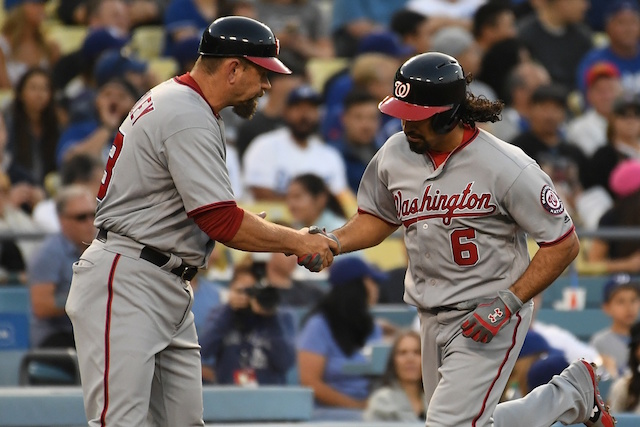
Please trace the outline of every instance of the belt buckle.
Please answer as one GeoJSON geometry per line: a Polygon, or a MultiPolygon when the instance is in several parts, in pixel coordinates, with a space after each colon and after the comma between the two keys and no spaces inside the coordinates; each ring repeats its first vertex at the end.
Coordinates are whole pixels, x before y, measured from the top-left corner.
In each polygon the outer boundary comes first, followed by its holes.
{"type": "Polygon", "coordinates": [[[189,281],[193,279],[197,273],[197,267],[191,266],[187,266],[189,267],[185,267],[180,275],[181,280],[189,281]]]}

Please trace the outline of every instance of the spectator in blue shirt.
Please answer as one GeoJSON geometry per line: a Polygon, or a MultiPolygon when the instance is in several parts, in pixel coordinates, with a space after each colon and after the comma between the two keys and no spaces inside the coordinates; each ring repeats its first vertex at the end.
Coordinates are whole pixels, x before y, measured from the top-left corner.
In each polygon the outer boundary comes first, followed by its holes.
{"type": "Polygon", "coordinates": [[[75,185],[61,189],[56,199],[56,208],[60,221],[61,231],[48,237],[28,265],[28,277],[32,310],[31,333],[31,347],[74,347],[71,323],[66,314],[64,309],[72,277],[72,266],[86,248],[86,242],[91,242],[96,234],[93,222],[95,216],[96,202],[95,196],[85,186],[75,185]]]}
{"type": "Polygon", "coordinates": [[[370,379],[364,376],[354,375],[344,372],[345,365],[352,363],[366,363],[363,348],[368,344],[382,339],[382,330],[375,322],[368,308],[378,300],[378,287],[376,282],[384,279],[384,275],[357,257],[349,257],[335,261],[329,272],[329,281],[332,287],[328,294],[311,312],[300,333],[297,346],[298,352],[299,375],[301,384],[313,388],[316,402],[319,406],[358,409],[364,409],[370,392],[370,379]]]}
{"type": "Polygon", "coordinates": [[[243,386],[273,384],[286,384],[286,372],[295,364],[294,332],[295,328],[292,313],[278,311],[277,289],[269,286],[253,266],[241,264],[236,267],[230,286],[229,299],[227,304],[214,308],[210,313],[200,336],[201,352],[204,361],[214,359],[215,381],[219,384],[233,384],[243,386]]]}

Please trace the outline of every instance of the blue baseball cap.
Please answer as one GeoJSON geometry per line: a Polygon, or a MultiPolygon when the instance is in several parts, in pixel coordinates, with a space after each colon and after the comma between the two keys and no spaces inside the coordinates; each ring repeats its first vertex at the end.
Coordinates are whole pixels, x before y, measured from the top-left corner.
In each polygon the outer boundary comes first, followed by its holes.
{"type": "Polygon", "coordinates": [[[388,279],[388,274],[379,270],[370,264],[366,262],[357,256],[348,256],[344,258],[336,260],[329,269],[329,283],[334,286],[341,285],[361,278],[369,277],[378,283],[388,279]]]}
{"type": "Polygon", "coordinates": [[[530,391],[539,386],[547,383],[552,379],[554,375],[559,375],[569,364],[564,354],[561,351],[555,350],[549,354],[549,355],[538,360],[532,364],[527,374],[527,384],[530,391]]]}
{"type": "Polygon", "coordinates": [[[147,63],[129,56],[124,55],[118,50],[108,50],[101,55],[97,61],[94,68],[94,76],[99,87],[100,86],[113,78],[123,78],[127,72],[144,73],[147,71],[148,67],[147,63]]]}
{"type": "Polygon", "coordinates": [[[292,105],[297,104],[303,102],[308,102],[319,106],[322,102],[322,98],[320,94],[314,89],[308,85],[302,85],[293,89],[289,94],[287,100],[287,105],[292,105]]]}
{"type": "Polygon", "coordinates": [[[121,36],[114,30],[106,28],[101,28],[90,32],[86,37],[80,49],[83,57],[87,60],[92,61],[97,59],[104,51],[115,49],[120,49],[128,43],[129,39],[130,38],[121,36]]]}
{"type": "Polygon", "coordinates": [[[545,338],[537,332],[530,329],[527,333],[522,347],[518,357],[525,357],[538,354],[545,353],[549,353],[552,349],[545,338]]]}
{"type": "Polygon", "coordinates": [[[610,277],[603,287],[603,302],[609,302],[615,293],[619,290],[624,289],[628,289],[635,290],[640,296],[640,283],[633,281],[629,274],[617,274],[610,277]]]}
{"type": "Polygon", "coordinates": [[[362,38],[359,43],[357,52],[358,54],[369,53],[380,53],[395,57],[403,58],[415,54],[415,49],[410,46],[402,44],[397,35],[388,31],[381,32],[374,32],[362,38]]]}
{"type": "Polygon", "coordinates": [[[608,5],[604,12],[605,22],[611,18],[618,13],[626,10],[635,12],[640,15],[640,6],[637,0],[612,0],[608,5]]]}

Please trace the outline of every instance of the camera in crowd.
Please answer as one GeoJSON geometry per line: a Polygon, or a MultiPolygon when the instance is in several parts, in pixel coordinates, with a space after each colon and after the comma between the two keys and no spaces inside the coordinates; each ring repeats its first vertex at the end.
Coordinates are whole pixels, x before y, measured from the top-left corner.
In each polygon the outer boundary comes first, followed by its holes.
{"type": "Polygon", "coordinates": [[[254,262],[252,266],[252,271],[257,280],[255,286],[245,289],[245,291],[249,297],[255,299],[258,304],[264,311],[271,314],[271,313],[275,312],[280,300],[280,296],[277,289],[269,284],[266,274],[266,262],[254,262]]]}

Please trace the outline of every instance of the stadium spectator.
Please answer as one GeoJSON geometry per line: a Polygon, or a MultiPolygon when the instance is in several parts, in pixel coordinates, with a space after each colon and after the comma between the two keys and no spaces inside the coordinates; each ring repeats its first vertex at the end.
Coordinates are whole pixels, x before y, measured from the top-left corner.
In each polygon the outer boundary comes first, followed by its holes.
{"type": "Polygon", "coordinates": [[[509,99],[508,88],[505,83],[513,70],[519,65],[523,63],[531,63],[531,57],[529,52],[522,42],[516,38],[508,38],[501,41],[494,43],[482,56],[480,67],[477,78],[491,87],[498,99],[505,100],[509,99]]]}
{"type": "Polygon", "coordinates": [[[427,404],[423,391],[421,367],[421,342],[419,334],[414,331],[409,330],[398,333],[392,346],[385,371],[381,381],[381,385],[369,398],[363,418],[368,421],[377,421],[414,422],[425,421],[427,404]]]}
{"type": "Polygon", "coordinates": [[[289,212],[293,219],[293,225],[296,227],[307,227],[314,225],[331,230],[338,228],[343,225],[346,220],[346,215],[338,199],[332,194],[324,180],[317,175],[311,174],[302,174],[293,178],[288,187],[287,192],[286,201],[289,212]]]}
{"type": "Polygon", "coordinates": [[[219,17],[228,16],[243,16],[248,17],[254,19],[258,19],[258,13],[256,5],[256,0],[219,0],[218,5],[219,17]]]}
{"type": "Polygon", "coordinates": [[[82,186],[69,186],[57,195],[56,206],[61,226],[61,231],[47,238],[33,258],[28,263],[28,279],[30,290],[32,312],[31,331],[31,346],[36,347],[74,347],[74,343],[71,323],[66,314],[64,309],[72,277],[72,266],[95,236],[96,231],[92,224],[95,216],[96,202],[95,196],[82,186]]]}
{"type": "Polygon", "coordinates": [[[295,257],[287,256],[281,253],[270,254],[265,266],[267,283],[278,291],[279,299],[281,306],[286,307],[308,308],[316,305],[323,297],[326,292],[318,282],[318,280],[312,281],[299,280],[293,277],[294,272],[298,266],[295,257]]]}
{"type": "Polygon", "coordinates": [[[472,30],[476,43],[482,54],[486,53],[497,43],[504,40],[514,38],[517,34],[514,15],[511,4],[508,0],[492,0],[487,2],[478,8],[473,15],[472,30]]]}
{"type": "MultiPolygon", "coordinates": [[[[98,158],[83,154],[78,154],[70,158],[62,164],[58,172],[59,184],[61,188],[76,184],[85,185],[93,195],[97,195],[99,187],[103,176],[104,164],[98,158]]],[[[34,207],[32,214],[33,220],[41,230],[52,233],[60,231],[60,224],[55,205],[55,198],[51,197],[41,201],[34,207]]]]}
{"type": "MultiPolygon", "coordinates": [[[[612,208],[603,214],[599,222],[599,227],[640,227],[640,185],[640,161],[632,159],[623,161],[612,170],[609,183],[617,198],[612,208]]],[[[636,273],[640,272],[640,242],[632,240],[605,240],[593,238],[587,255],[589,263],[594,265],[599,264],[604,272],[612,273],[617,272],[636,273]]]]}
{"type": "Polygon", "coordinates": [[[619,70],[613,64],[605,62],[594,63],[587,73],[586,82],[586,99],[588,106],[587,111],[568,122],[566,135],[569,142],[580,148],[587,157],[592,157],[596,150],[607,143],[607,118],[611,115],[614,102],[622,93],[622,89],[619,70]]]}
{"type": "Polygon", "coordinates": [[[407,0],[333,0],[331,27],[335,54],[339,57],[352,57],[356,55],[359,40],[365,36],[388,28],[391,18],[396,11],[402,9],[407,0]]]}
{"type": "Polygon", "coordinates": [[[581,191],[580,174],[584,172],[586,158],[579,148],[566,142],[560,131],[566,117],[566,92],[564,88],[558,85],[545,85],[537,88],[532,94],[530,99],[529,114],[530,129],[520,134],[512,140],[512,144],[522,148],[525,153],[534,159],[553,181],[561,199],[565,202],[568,211],[575,214],[575,199],[581,191]]]}
{"type": "Polygon", "coordinates": [[[524,43],[531,53],[533,58],[541,63],[548,71],[555,83],[561,84],[571,91],[577,86],[575,72],[581,59],[592,48],[592,38],[590,30],[582,22],[589,3],[585,0],[538,0],[535,8],[536,14],[522,21],[517,35],[524,43]]]}
{"type": "Polygon", "coordinates": [[[15,99],[5,115],[5,120],[8,133],[8,140],[7,149],[11,159],[8,171],[12,183],[24,182],[43,188],[45,177],[56,169],[55,158],[55,149],[60,132],[50,77],[46,70],[39,68],[32,68],[23,75],[15,88],[15,99]]]}
{"type": "Polygon", "coordinates": [[[612,385],[608,399],[612,413],[622,413],[620,412],[640,414],[640,322],[636,322],[632,327],[630,333],[630,341],[628,347],[629,358],[628,369],[624,376],[620,378],[612,385]]]}
{"type": "Polygon", "coordinates": [[[379,100],[366,91],[360,91],[356,89],[350,92],[345,98],[342,115],[343,137],[339,140],[331,143],[341,154],[346,167],[348,183],[352,191],[356,193],[366,167],[377,151],[376,136],[380,130],[381,120],[380,113],[377,107],[379,100]]]}
{"type": "Polygon", "coordinates": [[[334,56],[333,44],[328,31],[328,25],[321,10],[315,2],[294,0],[259,0],[256,4],[258,19],[270,27],[280,41],[282,48],[292,51],[303,58],[328,58],[334,56]]]}
{"type": "Polygon", "coordinates": [[[208,0],[171,0],[164,12],[164,17],[163,21],[166,34],[164,46],[164,54],[170,56],[174,55],[178,46],[176,44],[183,40],[195,37],[199,38],[208,26],[218,15],[218,9],[217,2],[208,0]]]}
{"type": "Polygon", "coordinates": [[[205,274],[200,274],[193,278],[190,282],[193,292],[193,303],[191,309],[194,316],[194,322],[198,336],[204,335],[204,328],[206,320],[210,312],[216,307],[220,305],[222,298],[222,293],[228,290],[221,285],[207,278],[205,274]]]}
{"type": "Polygon", "coordinates": [[[278,311],[278,295],[275,289],[267,285],[260,273],[250,264],[236,266],[230,286],[228,303],[217,307],[211,311],[203,328],[204,332],[200,337],[201,351],[204,360],[215,358],[215,382],[219,384],[233,384],[243,386],[275,384],[285,384],[287,371],[295,365],[295,350],[294,341],[295,327],[292,314],[278,311]]]}
{"type": "Polygon", "coordinates": [[[284,200],[289,183],[296,176],[303,173],[315,173],[323,178],[333,193],[340,197],[347,197],[351,194],[346,181],[346,173],[344,163],[337,150],[328,146],[316,134],[319,118],[320,95],[310,86],[303,85],[295,89],[289,94],[283,116],[285,127],[261,135],[253,140],[243,158],[245,183],[256,200],[284,200]]]}
{"type": "Polygon", "coordinates": [[[607,143],[598,149],[589,160],[587,166],[589,173],[584,176],[584,187],[600,186],[608,190],[611,196],[615,197],[615,193],[611,187],[609,179],[612,171],[619,162],[626,159],[640,158],[640,97],[632,94],[625,94],[614,101],[611,114],[608,121],[607,130],[607,143]]]}
{"type": "Polygon", "coordinates": [[[390,26],[391,31],[396,34],[404,45],[411,47],[416,54],[428,52],[430,48],[430,38],[433,32],[429,26],[428,17],[419,13],[405,9],[401,9],[394,13],[391,19],[390,26]]]}
{"type": "Polygon", "coordinates": [[[0,88],[9,88],[16,85],[27,70],[34,67],[49,68],[56,62],[60,54],[58,45],[46,39],[42,26],[45,18],[44,0],[4,0],[4,7],[6,13],[0,32],[0,88]]]}
{"type": "Polygon", "coordinates": [[[108,50],[101,54],[95,65],[93,74],[98,88],[113,79],[122,79],[134,86],[138,94],[144,94],[159,82],[156,76],[149,70],[148,63],[133,56],[125,53],[120,50],[108,50]]]}
{"type": "Polygon", "coordinates": [[[109,150],[119,126],[134,105],[140,95],[131,84],[121,79],[113,79],[100,86],[95,101],[96,119],[88,120],[70,125],[61,136],[57,146],[55,160],[60,164],[76,154],[87,154],[101,159],[105,164],[108,157],[109,150]]]}
{"type": "Polygon", "coordinates": [[[638,319],[640,312],[640,283],[633,282],[628,274],[619,274],[610,278],[604,286],[603,293],[602,309],[611,319],[611,326],[594,334],[591,339],[590,344],[596,348],[601,355],[610,358],[615,365],[611,371],[615,379],[625,373],[628,365],[628,349],[631,338],[631,328],[638,319]]]}
{"type": "MultiPolygon", "coordinates": [[[[466,29],[459,27],[447,27],[438,31],[433,35],[432,42],[432,50],[447,54],[456,58],[463,69],[466,75],[476,76],[480,69],[481,53],[471,33],[466,29]]],[[[476,78],[468,85],[468,90],[476,96],[483,96],[491,101],[495,101],[497,98],[495,93],[491,87],[476,78]]]]}
{"type": "Polygon", "coordinates": [[[587,72],[593,64],[604,61],[613,63],[621,72],[622,84],[627,93],[640,93],[640,52],[638,41],[640,34],[640,7],[637,0],[610,0],[606,8],[605,19],[605,28],[609,43],[605,46],[596,48],[588,52],[581,61],[576,71],[577,78],[580,85],[580,89],[584,92],[587,86],[586,82],[587,72]]]}
{"type": "Polygon", "coordinates": [[[523,62],[518,65],[510,72],[506,82],[506,92],[507,96],[504,99],[507,105],[502,114],[502,120],[491,124],[491,128],[494,135],[508,142],[512,142],[514,138],[523,132],[529,130],[529,119],[532,93],[539,87],[543,85],[547,85],[551,83],[551,78],[545,68],[540,65],[533,62],[523,62]]]}
{"type": "Polygon", "coordinates": [[[241,159],[249,145],[258,135],[274,130],[283,125],[282,115],[286,107],[286,103],[290,92],[295,88],[300,86],[306,81],[305,62],[295,58],[289,53],[283,52],[279,55],[279,59],[292,71],[292,74],[269,73],[269,80],[271,83],[271,88],[266,95],[266,101],[259,108],[250,121],[244,121],[238,128],[235,146],[238,152],[241,159]]]}
{"type": "Polygon", "coordinates": [[[301,385],[313,388],[316,404],[322,407],[337,407],[364,410],[370,391],[371,380],[365,376],[348,374],[343,371],[345,364],[366,361],[363,350],[366,345],[380,341],[382,337],[382,328],[376,324],[368,308],[377,301],[378,291],[376,280],[384,280],[383,275],[358,258],[350,257],[336,260],[329,271],[329,282],[332,288],[325,297],[310,313],[304,321],[297,342],[299,376],[301,385]]]}

